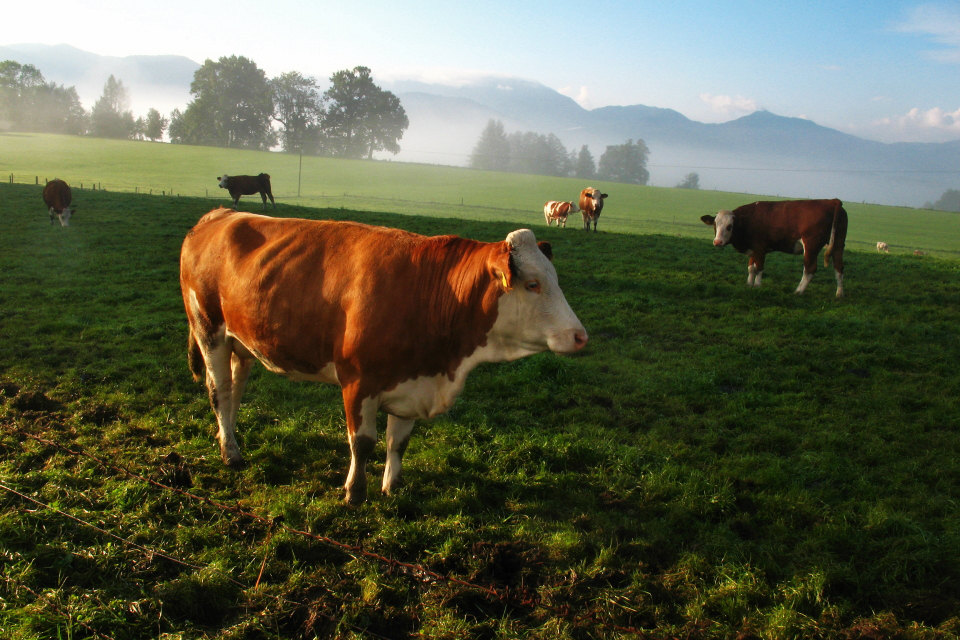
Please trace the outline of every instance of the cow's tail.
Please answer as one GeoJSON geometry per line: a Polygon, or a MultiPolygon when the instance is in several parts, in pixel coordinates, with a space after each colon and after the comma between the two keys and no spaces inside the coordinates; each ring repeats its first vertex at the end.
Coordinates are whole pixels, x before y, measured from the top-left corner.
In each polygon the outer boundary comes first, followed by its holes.
{"type": "Polygon", "coordinates": [[[838,199],[833,215],[830,240],[825,250],[824,257],[824,267],[828,267],[830,263],[832,257],[836,266],[838,260],[842,260],[842,254],[845,243],[845,239],[847,226],[847,213],[838,199]],[[833,256],[836,249],[836,257],[833,256]]]}
{"type": "Polygon", "coordinates": [[[200,380],[201,376],[205,371],[205,363],[202,352],[196,337],[192,329],[188,332],[188,365],[195,380],[200,380]]]}

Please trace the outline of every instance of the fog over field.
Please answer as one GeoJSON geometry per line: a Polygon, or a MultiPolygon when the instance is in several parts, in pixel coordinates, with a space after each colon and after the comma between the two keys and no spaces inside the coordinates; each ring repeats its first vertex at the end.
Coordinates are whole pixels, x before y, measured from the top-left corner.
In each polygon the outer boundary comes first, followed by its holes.
{"type": "MultiPolygon", "coordinates": [[[[376,157],[386,160],[465,166],[482,129],[490,119],[501,120],[507,132],[526,131],[557,135],[571,152],[586,144],[597,161],[607,146],[643,138],[651,152],[648,164],[651,186],[675,186],[690,172],[698,172],[701,188],[800,198],[838,197],[850,201],[917,207],[937,200],[947,189],[960,188],[960,141],[936,143],[882,143],[821,126],[807,119],[782,117],[763,109],[724,123],[705,123],[692,120],[673,110],[644,105],[614,106],[586,109],[574,99],[533,80],[481,74],[452,84],[398,79],[378,80],[382,87],[398,95],[410,121],[396,156],[381,151],[376,157]]],[[[154,107],[166,115],[175,108],[182,110],[190,100],[189,85],[200,64],[183,56],[101,56],[66,45],[13,45],[0,48],[0,58],[37,65],[48,81],[75,87],[85,108],[89,110],[102,93],[105,80],[112,74],[126,85],[135,117],[154,107]]],[[[317,78],[321,87],[327,86],[327,78],[317,78]]]]}

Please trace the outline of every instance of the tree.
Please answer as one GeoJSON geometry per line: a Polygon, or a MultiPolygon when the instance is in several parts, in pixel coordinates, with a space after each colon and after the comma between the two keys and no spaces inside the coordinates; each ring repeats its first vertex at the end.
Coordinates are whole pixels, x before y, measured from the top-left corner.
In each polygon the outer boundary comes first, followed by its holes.
{"type": "Polygon", "coordinates": [[[90,113],[90,133],[96,137],[115,138],[124,138],[128,139],[134,137],[136,127],[132,112],[129,108],[129,98],[128,93],[121,80],[118,80],[111,74],[104,86],[104,93],[97,101],[90,113]]]}
{"type": "Polygon", "coordinates": [[[386,150],[396,154],[400,149],[398,142],[404,131],[409,125],[409,121],[399,100],[390,92],[384,91],[372,81],[369,68],[358,66],[351,70],[338,71],[330,77],[331,87],[322,96],[327,105],[323,116],[321,145],[324,153],[335,156],[352,158],[371,157],[375,151],[386,150]]]}
{"type": "Polygon", "coordinates": [[[285,152],[305,150],[309,153],[317,153],[319,127],[324,113],[323,100],[314,77],[303,77],[299,72],[287,72],[269,81],[274,93],[274,109],[273,118],[283,126],[280,132],[280,142],[285,152]]]}
{"type": "Polygon", "coordinates": [[[951,212],[960,212],[960,190],[949,189],[942,194],[938,201],[934,203],[926,202],[925,208],[951,212]]]}
{"type": "Polygon", "coordinates": [[[164,132],[168,128],[169,120],[162,115],[157,109],[153,108],[148,110],[143,132],[145,137],[153,141],[161,140],[164,132]]]}
{"type": "Polygon", "coordinates": [[[649,150],[643,140],[638,139],[635,144],[631,138],[625,144],[607,146],[605,152],[601,157],[598,170],[600,179],[616,182],[633,184],[646,185],[649,179],[649,173],[646,168],[646,163],[649,156],[649,150]]]}
{"type": "Polygon", "coordinates": [[[471,154],[469,166],[475,169],[494,171],[505,171],[509,168],[510,156],[510,144],[501,121],[490,119],[481,134],[471,154]]]}
{"type": "Polygon", "coordinates": [[[510,157],[509,170],[513,172],[541,175],[546,175],[562,177],[568,175],[570,168],[570,162],[568,154],[561,141],[553,134],[544,135],[533,132],[516,132],[508,136],[510,147],[510,157]]]}
{"type": "Polygon", "coordinates": [[[681,182],[676,185],[676,188],[683,189],[699,189],[699,176],[697,172],[692,172],[687,174],[681,182]]]}
{"type": "Polygon", "coordinates": [[[573,161],[573,173],[576,178],[587,179],[591,179],[596,178],[597,171],[595,162],[593,157],[589,150],[587,145],[583,145],[573,161]]]}
{"type": "Polygon", "coordinates": [[[190,90],[194,98],[183,113],[171,114],[170,132],[171,142],[250,149],[267,150],[277,142],[277,135],[270,125],[273,112],[273,91],[263,71],[247,58],[235,56],[221,57],[217,62],[207,59],[202,67],[196,71],[190,90]]]}
{"type": "Polygon", "coordinates": [[[66,88],[53,82],[47,83],[39,69],[30,64],[22,65],[16,61],[7,60],[0,63],[0,127],[22,131],[38,131],[69,134],[83,134],[86,129],[86,115],[74,87],[66,88]]]}

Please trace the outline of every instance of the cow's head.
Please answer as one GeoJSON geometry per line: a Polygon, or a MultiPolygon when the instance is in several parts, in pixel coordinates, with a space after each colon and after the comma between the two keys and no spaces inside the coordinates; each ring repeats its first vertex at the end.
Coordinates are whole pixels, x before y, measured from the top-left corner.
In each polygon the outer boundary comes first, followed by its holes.
{"type": "Polygon", "coordinates": [[[65,227],[69,227],[69,219],[71,218],[72,214],[76,212],[76,206],[72,209],[68,206],[63,208],[63,210],[57,214],[61,225],[65,227]]]}
{"type": "Polygon", "coordinates": [[[557,353],[567,354],[579,351],[588,342],[587,332],[567,302],[558,282],[557,274],[552,262],[552,246],[545,242],[537,243],[533,232],[526,228],[508,234],[505,243],[509,268],[498,273],[506,292],[499,300],[498,316],[490,337],[502,345],[506,359],[513,359],[548,349],[557,353]]]}
{"type": "Polygon", "coordinates": [[[227,182],[229,175],[225,174],[220,178],[216,178],[219,182],[219,187],[222,188],[227,188],[227,182]]]}
{"type": "Polygon", "coordinates": [[[577,201],[571,201],[569,202],[570,206],[569,213],[576,213],[580,211],[579,208],[577,201]]]}
{"type": "Polygon", "coordinates": [[[714,227],[715,233],[714,246],[722,247],[728,245],[732,237],[735,218],[733,212],[728,210],[719,210],[716,216],[705,215],[700,218],[706,224],[714,227]]]}

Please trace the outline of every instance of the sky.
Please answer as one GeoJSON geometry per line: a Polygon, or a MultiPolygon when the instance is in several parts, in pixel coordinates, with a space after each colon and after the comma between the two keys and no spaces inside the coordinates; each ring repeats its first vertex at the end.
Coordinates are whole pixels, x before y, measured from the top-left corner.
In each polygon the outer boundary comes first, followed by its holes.
{"type": "Polygon", "coordinates": [[[4,9],[4,23],[23,27],[4,33],[5,45],[24,43],[66,44],[104,56],[181,54],[197,62],[232,55],[245,55],[272,77],[292,70],[324,80],[337,70],[363,65],[382,83],[406,78],[457,84],[484,76],[508,76],[537,81],[574,99],[586,108],[637,104],[672,109],[700,122],[724,122],[761,110],[804,119],[865,138],[889,142],[940,142],[960,139],[960,0],[929,2],[873,0],[751,1],[676,1],[616,0],[596,2],[492,0],[472,2],[373,0],[218,2],[168,0],[160,5],[122,1],[47,0],[43,5],[43,20],[30,3],[14,3],[4,9]]]}

